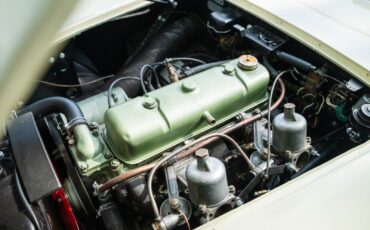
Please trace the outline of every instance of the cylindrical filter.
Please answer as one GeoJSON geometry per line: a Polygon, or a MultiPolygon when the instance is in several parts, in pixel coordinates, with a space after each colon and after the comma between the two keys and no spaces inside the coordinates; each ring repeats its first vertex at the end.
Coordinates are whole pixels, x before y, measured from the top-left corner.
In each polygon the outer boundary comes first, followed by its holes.
{"type": "Polygon", "coordinates": [[[273,131],[273,137],[272,142],[273,148],[279,152],[287,152],[285,151],[295,152],[299,151],[305,148],[307,144],[307,123],[305,118],[301,115],[295,112],[295,105],[291,103],[284,104],[284,113],[279,114],[274,118],[272,127],[273,131]]]}

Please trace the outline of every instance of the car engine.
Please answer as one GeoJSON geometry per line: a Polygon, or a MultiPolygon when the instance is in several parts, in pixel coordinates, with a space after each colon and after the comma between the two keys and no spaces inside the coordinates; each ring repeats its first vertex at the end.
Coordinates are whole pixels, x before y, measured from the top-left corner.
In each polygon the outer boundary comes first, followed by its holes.
{"type": "Polygon", "coordinates": [[[193,229],[235,209],[370,139],[370,92],[368,87],[334,64],[303,44],[235,6],[226,3],[187,1],[159,1],[135,12],[117,18],[84,32],[70,40],[63,50],[49,60],[49,69],[42,78],[30,99],[17,105],[5,125],[4,137],[0,144],[0,201],[2,205],[0,226],[12,229],[193,229]]]}

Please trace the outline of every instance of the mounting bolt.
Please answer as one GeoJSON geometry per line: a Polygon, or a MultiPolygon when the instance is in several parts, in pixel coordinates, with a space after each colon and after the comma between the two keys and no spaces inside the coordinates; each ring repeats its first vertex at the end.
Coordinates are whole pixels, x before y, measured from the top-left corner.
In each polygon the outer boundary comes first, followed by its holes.
{"type": "Polygon", "coordinates": [[[223,73],[230,76],[234,75],[234,71],[235,71],[234,67],[230,65],[224,65],[223,73]]]}
{"type": "Polygon", "coordinates": [[[68,144],[70,145],[74,145],[75,144],[75,140],[72,138],[68,140],[68,144]]]}
{"type": "Polygon", "coordinates": [[[110,163],[111,168],[114,170],[118,169],[119,165],[120,167],[120,163],[117,159],[113,159],[110,163]]]}
{"type": "Polygon", "coordinates": [[[148,109],[153,109],[157,106],[157,102],[156,102],[155,98],[151,97],[148,97],[144,98],[143,106],[148,109]]]}
{"type": "Polygon", "coordinates": [[[80,163],[79,164],[79,168],[80,168],[82,172],[86,172],[88,168],[88,164],[86,162],[82,162],[80,163]]]}
{"type": "Polygon", "coordinates": [[[61,52],[58,57],[61,59],[64,59],[66,57],[65,53],[61,52]]]}
{"type": "Polygon", "coordinates": [[[199,204],[198,208],[201,213],[204,214],[205,214],[207,210],[207,206],[204,204],[199,204]]]}
{"type": "Polygon", "coordinates": [[[112,155],[108,150],[105,154],[104,152],[104,156],[107,160],[108,159],[112,157],[112,155]]]}
{"type": "Polygon", "coordinates": [[[95,180],[92,186],[93,188],[93,196],[98,196],[99,192],[99,185],[95,180]]]}

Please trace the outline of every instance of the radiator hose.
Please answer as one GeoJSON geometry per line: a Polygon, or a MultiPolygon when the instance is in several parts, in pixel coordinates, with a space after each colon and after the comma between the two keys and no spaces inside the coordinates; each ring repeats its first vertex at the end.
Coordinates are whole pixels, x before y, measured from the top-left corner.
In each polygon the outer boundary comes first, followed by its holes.
{"type": "Polygon", "coordinates": [[[91,133],[86,120],[81,110],[75,102],[69,99],[62,97],[52,97],[43,99],[31,104],[24,108],[20,109],[17,113],[18,116],[30,112],[32,112],[35,117],[39,119],[51,114],[56,113],[60,113],[64,114],[68,122],[67,127],[68,132],[74,135],[76,141],[77,149],[79,155],[81,159],[90,159],[100,150],[101,146],[99,140],[93,137],[91,133]]]}

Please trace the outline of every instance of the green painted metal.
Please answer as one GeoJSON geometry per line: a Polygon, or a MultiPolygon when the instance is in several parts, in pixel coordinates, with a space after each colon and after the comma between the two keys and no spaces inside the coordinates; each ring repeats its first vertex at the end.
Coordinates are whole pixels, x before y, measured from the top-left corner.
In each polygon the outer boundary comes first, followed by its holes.
{"type": "MultiPolygon", "coordinates": [[[[111,178],[117,174],[117,170],[113,172],[109,167],[109,162],[114,159],[108,148],[106,146],[101,134],[102,130],[104,127],[104,114],[108,107],[107,91],[101,93],[88,98],[78,103],[79,106],[88,122],[93,123],[94,122],[98,124],[98,128],[92,132],[90,130],[86,125],[80,125],[75,127],[74,134],[74,141],[71,142],[70,149],[81,174],[86,176],[90,176],[96,173],[104,174],[106,177],[111,178]]],[[[125,99],[125,92],[120,88],[118,87],[113,89],[112,93],[115,97],[116,101],[112,99],[112,105],[117,104],[124,103],[125,99]]]]}
{"type": "Polygon", "coordinates": [[[86,131],[86,129],[80,129],[77,125],[76,130],[78,127],[78,131],[75,136],[75,141],[72,141],[69,147],[71,151],[73,157],[76,163],[81,174],[86,176],[90,176],[95,173],[98,172],[110,178],[112,176],[112,172],[109,170],[105,170],[105,168],[109,168],[109,161],[113,159],[112,155],[107,148],[101,135],[101,133],[95,133],[93,136],[88,127],[86,131]]]}
{"type": "MultiPolygon", "coordinates": [[[[100,125],[104,123],[104,114],[105,112],[108,108],[108,93],[109,92],[105,91],[103,92],[98,94],[87,98],[79,102],[78,101],[78,105],[82,111],[85,117],[89,123],[95,122],[99,124],[100,125]]],[[[112,94],[116,100],[112,99],[111,97],[111,101],[113,105],[118,104],[125,102],[125,94],[122,88],[118,87],[114,88],[113,87],[112,94]]]]}
{"type": "Polygon", "coordinates": [[[91,134],[89,129],[87,125],[83,124],[75,127],[74,132],[74,136],[76,140],[77,154],[78,158],[84,160],[93,158],[93,157],[101,152],[103,148],[102,147],[101,142],[91,134]]]}
{"type": "Polygon", "coordinates": [[[117,158],[128,164],[138,164],[155,156],[160,153],[169,149],[186,140],[210,131],[234,117],[239,113],[254,108],[267,100],[267,87],[270,76],[264,66],[260,65],[254,70],[248,71],[240,69],[237,64],[237,59],[226,64],[210,69],[185,79],[149,93],[144,96],[135,98],[127,102],[111,108],[105,113],[106,137],[109,147],[117,158]],[[225,71],[225,65],[229,68],[234,68],[234,72],[225,71]]]}

